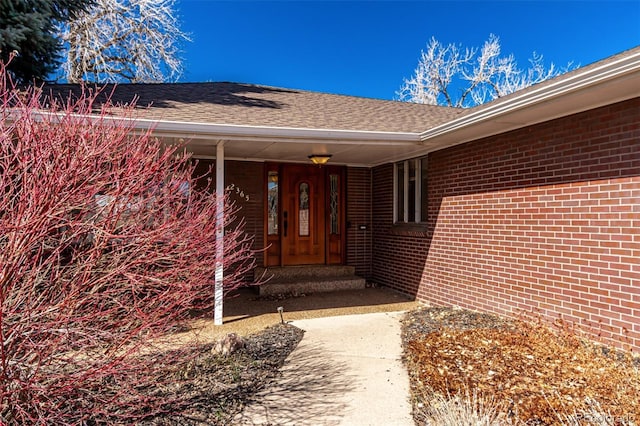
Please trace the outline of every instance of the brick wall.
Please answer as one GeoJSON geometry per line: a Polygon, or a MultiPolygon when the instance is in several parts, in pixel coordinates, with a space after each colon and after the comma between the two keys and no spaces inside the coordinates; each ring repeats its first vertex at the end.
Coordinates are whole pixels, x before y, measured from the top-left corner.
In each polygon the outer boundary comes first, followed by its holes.
{"type": "Polygon", "coordinates": [[[373,209],[375,230],[373,241],[373,276],[376,281],[414,295],[423,300],[442,305],[455,305],[507,315],[529,312],[553,320],[559,317],[576,324],[604,342],[640,350],[640,98],[429,154],[429,220],[425,232],[403,235],[404,230],[392,227],[392,165],[373,169],[373,209]]]}
{"type": "Polygon", "coordinates": [[[355,266],[357,275],[369,279],[371,276],[371,231],[372,227],[371,218],[371,170],[367,168],[348,168],[346,174],[346,191],[347,195],[346,206],[346,218],[348,226],[347,231],[347,265],[355,266]],[[361,225],[367,227],[366,231],[359,228],[361,225]]]}
{"type": "Polygon", "coordinates": [[[410,295],[416,295],[420,284],[422,273],[426,260],[428,245],[426,230],[411,228],[400,228],[393,226],[393,165],[389,164],[372,169],[373,186],[372,197],[373,234],[372,245],[373,254],[372,261],[372,276],[374,282],[388,286],[410,295]]]}
{"type": "MultiPolygon", "coordinates": [[[[263,217],[264,195],[263,185],[264,173],[264,164],[259,162],[230,161],[225,161],[225,183],[227,186],[233,184],[235,189],[232,191],[231,199],[238,203],[241,208],[239,214],[245,218],[245,232],[251,235],[255,235],[254,246],[255,250],[262,250],[264,243],[263,217]],[[250,198],[248,201],[234,190],[238,188],[250,198]]],[[[211,160],[199,159],[196,171],[196,176],[204,176],[211,166],[212,175],[206,175],[212,179],[211,188],[215,192],[215,160],[211,160]]],[[[262,265],[263,259],[263,251],[257,252],[256,261],[258,265],[262,265]]]]}

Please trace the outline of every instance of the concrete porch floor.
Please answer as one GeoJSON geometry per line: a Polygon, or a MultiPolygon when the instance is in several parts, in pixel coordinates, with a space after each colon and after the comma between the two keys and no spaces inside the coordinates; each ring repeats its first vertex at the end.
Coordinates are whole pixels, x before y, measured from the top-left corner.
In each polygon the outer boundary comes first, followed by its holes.
{"type": "Polygon", "coordinates": [[[183,337],[196,336],[197,340],[203,343],[211,342],[231,332],[237,333],[245,336],[280,322],[280,316],[277,311],[278,306],[283,308],[283,317],[286,322],[306,319],[369,313],[406,311],[418,307],[419,303],[405,295],[389,289],[372,287],[363,289],[316,293],[303,296],[283,298],[271,297],[260,297],[253,288],[243,288],[229,295],[224,301],[223,325],[217,327],[213,323],[213,311],[208,319],[196,320],[191,323],[192,329],[187,333],[181,333],[183,337]]]}

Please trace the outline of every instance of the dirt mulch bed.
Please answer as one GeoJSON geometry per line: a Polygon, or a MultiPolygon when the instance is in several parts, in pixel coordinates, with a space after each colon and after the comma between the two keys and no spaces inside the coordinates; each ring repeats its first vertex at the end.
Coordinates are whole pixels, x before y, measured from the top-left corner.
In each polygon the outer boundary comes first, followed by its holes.
{"type": "MultiPolygon", "coordinates": [[[[212,344],[199,346],[200,354],[188,364],[170,372],[172,385],[162,390],[162,397],[169,401],[175,401],[180,406],[173,410],[170,405],[164,407],[165,415],[152,419],[148,419],[142,424],[151,425],[227,425],[233,423],[233,417],[241,411],[246,402],[254,394],[269,384],[277,375],[286,358],[295,348],[303,336],[304,331],[287,324],[278,324],[246,337],[246,347],[228,356],[216,355],[211,353],[212,344]],[[190,408],[183,410],[185,405],[190,408]]],[[[155,396],[159,396],[156,390],[149,389],[155,396]]]]}
{"type": "Polygon", "coordinates": [[[418,424],[428,424],[433,412],[431,402],[434,395],[450,397],[474,394],[488,400],[503,412],[502,419],[514,424],[539,425],[568,424],[640,424],[640,359],[627,352],[621,352],[590,343],[565,328],[553,329],[546,325],[502,318],[498,316],[451,308],[431,307],[411,311],[403,322],[403,341],[414,401],[414,416],[418,424]]]}

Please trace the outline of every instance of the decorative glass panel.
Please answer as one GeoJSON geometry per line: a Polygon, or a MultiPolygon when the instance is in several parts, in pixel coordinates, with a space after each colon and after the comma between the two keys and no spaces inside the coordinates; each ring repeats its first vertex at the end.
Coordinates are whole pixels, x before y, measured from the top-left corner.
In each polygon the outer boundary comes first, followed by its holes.
{"type": "Polygon", "coordinates": [[[330,193],[330,234],[340,234],[339,225],[339,211],[338,207],[339,201],[339,191],[338,187],[339,181],[339,176],[334,174],[329,175],[330,193]]]}
{"type": "Polygon", "coordinates": [[[268,195],[268,235],[278,235],[278,225],[279,221],[278,214],[278,172],[274,171],[270,171],[268,174],[268,181],[267,185],[268,195]]]}
{"type": "Polygon", "coordinates": [[[299,236],[309,236],[309,196],[310,198],[309,189],[309,183],[301,183],[299,186],[299,236]]]}

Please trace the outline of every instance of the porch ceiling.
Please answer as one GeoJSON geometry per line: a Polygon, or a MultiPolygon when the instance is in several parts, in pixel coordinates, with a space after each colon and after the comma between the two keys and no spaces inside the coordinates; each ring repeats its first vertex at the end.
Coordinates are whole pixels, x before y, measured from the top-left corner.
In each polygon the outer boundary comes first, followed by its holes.
{"type": "MultiPolygon", "coordinates": [[[[331,164],[368,167],[395,161],[420,155],[425,152],[425,144],[421,142],[419,133],[348,130],[309,129],[299,128],[278,128],[259,126],[220,125],[205,123],[187,123],[160,121],[153,124],[155,134],[164,138],[169,143],[182,139],[186,141],[187,147],[196,157],[211,158],[215,157],[216,145],[224,141],[225,159],[255,161],[292,162],[308,162],[308,156],[312,154],[331,154],[331,164]]],[[[137,126],[144,128],[146,124],[138,120],[137,126]]]]}
{"type": "MultiPolygon", "coordinates": [[[[225,158],[230,159],[256,161],[295,162],[308,162],[308,156],[312,154],[332,154],[330,164],[368,167],[415,156],[424,151],[424,146],[420,143],[419,135],[415,134],[408,138],[414,140],[398,141],[383,143],[376,143],[357,141],[329,141],[315,140],[275,141],[264,141],[233,139],[223,139],[225,143],[225,158]]],[[[208,139],[194,138],[189,140],[188,147],[196,157],[210,157],[215,155],[216,144],[220,139],[208,139]]]]}

